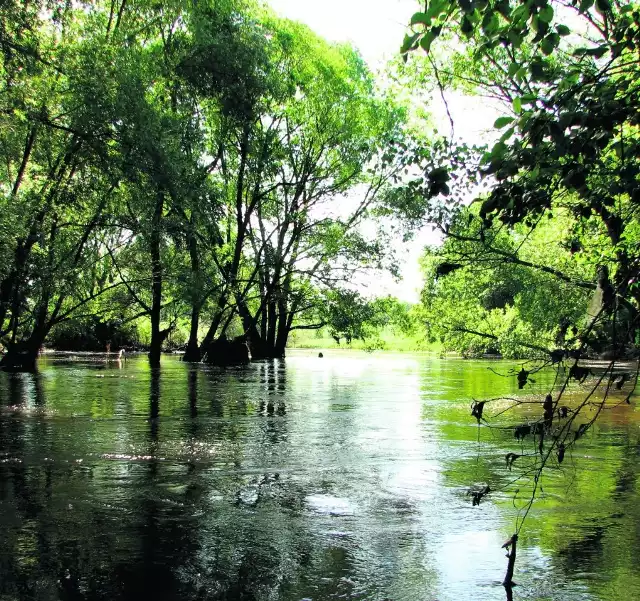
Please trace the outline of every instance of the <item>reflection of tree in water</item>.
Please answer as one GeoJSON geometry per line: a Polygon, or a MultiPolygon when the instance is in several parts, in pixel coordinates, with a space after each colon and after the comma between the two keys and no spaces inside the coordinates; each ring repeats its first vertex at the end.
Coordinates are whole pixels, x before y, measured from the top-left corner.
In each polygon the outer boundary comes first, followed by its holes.
{"type": "MultiPolygon", "coordinates": [[[[270,470],[274,450],[286,440],[285,400],[286,374],[283,362],[266,361],[253,364],[254,371],[240,376],[231,370],[222,373],[219,379],[228,378],[232,383],[242,377],[240,395],[226,394],[231,406],[224,412],[230,422],[238,420],[243,424],[242,451],[227,473],[203,471],[202,477],[206,482],[205,493],[201,497],[202,516],[198,526],[200,550],[195,560],[206,599],[236,599],[250,601],[280,597],[286,582],[299,576],[300,565],[309,557],[311,536],[300,516],[305,491],[299,487],[290,487],[278,473],[270,470]],[[211,491],[223,493],[212,498],[211,491]],[[294,496],[298,504],[291,501],[294,496]]],[[[208,431],[222,444],[234,441],[229,426],[208,431]]],[[[213,395],[222,384],[215,381],[213,395]]],[[[215,418],[212,423],[219,424],[221,420],[215,418]]]]}
{"type": "MultiPolygon", "coordinates": [[[[618,598],[630,598],[629,591],[636,591],[640,586],[640,575],[636,569],[640,560],[640,508],[638,504],[636,486],[640,464],[638,460],[640,453],[640,443],[633,424],[626,424],[615,445],[605,445],[600,451],[607,460],[605,464],[615,466],[612,472],[586,469],[583,478],[590,480],[591,486],[585,490],[598,496],[590,499],[583,496],[573,496],[573,502],[577,498],[584,511],[577,511],[568,520],[570,538],[558,545],[557,556],[565,572],[569,574],[598,574],[589,588],[609,599],[618,598]]],[[[556,514],[554,522],[559,522],[556,514]]],[[[560,528],[564,525],[560,523],[556,526],[560,528]]]]}
{"type": "MultiPolygon", "coordinates": [[[[149,413],[150,433],[150,439],[153,443],[157,443],[158,437],[158,431],[160,419],[160,367],[155,367],[151,368],[150,391],[149,413]]],[[[152,446],[151,451],[154,451],[154,446],[152,446]]]]}
{"type": "MultiPolygon", "coordinates": [[[[543,484],[544,494],[535,502],[539,512],[529,515],[529,536],[521,537],[522,553],[529,556],[524,561],[537,562],[541,551],[547,566],[551,564],[556,569],[545,569],[545,577],[553,598],[575,599],[587,587],[591,594],[597,595],[603,581],[621,567],[629,574],[636,572],[640,556],[634,552],[640,542],[640,507],[627,507],[629,499],[638,502],[634,476],[640,468],[637,451],[628,437],[636,426],[625,421],[612,428],[604,423],[599,426],[607,431],[589,441],[590,463],[578,465],[568,458],[560,469],[546,475],[543,484]],[[557,590],[564,586],[569,586],[560,596],[557,590]],[[624,446],[619,443],[620,435],[626,440],[624,446]]],[[[472,505],[467,492],[471,482],[491,482],[497,491],[513,482],[517,474],[509,470],[505,458],[513,448],[514,435],[512,430],[496,428],[479,432],[480,427],[471,415],[470,400],[500,394],[516,398],[518,393],[508,379],[495,376],[486,369],[486,363],[454,363],[451,374],[446,371],[447,362],[438,363],[442,372],[435,374],[431,370],[423,372],[423,390],[429,391],[423,411],[424,416],[432,420],[443,450],[440,459],[443,467],[442,474],[448,487],[457,491],[460,503],[472,505]],[[454,397],[448,390],[453,382],[456,388],[454,397]],[[500,387],[498,391],[488,393],[494,385],[500,387]]],[[[513,497],[488,501],[508,520],[515,515],[513,497]]],[[[514,423],[527,423],[528,415],[526,405],[514,412],[514,423]]],[[[524,455],[538,452],[529,441],[523,441],[518,452],[524,455]]],[[[522,592],[533,586],[526,576],[516,577],[522,592]]],[[[544,389],[550,382],[539,379],[535,391],[544,389]]],[[[477,523],[483,525],[485,516],[478,512],[477,523]]],[[[523,485],[519,497],[528,498],[523,485]]],[[[604,599],[617,598],[608,591],[604,599]]]]}
{"type": "Polygon", "coordinates": [[[581,573],[600,570],[601,564],[604,549],[603,540],[607,528],[600,526],[596,526],[585,532],[581,538],[571,541],[563,548],[558,551],[558,556],[562,560],[566,573],[581,573]]]}
{"type": "Polygon", "coordinates": [[[25,551],[37,543],[23,528],[24,522],[36,519],[42,507],[33,489],[24,459],[27,449],[26,423],[17,412],[5,409],[18,407],[23,401],[23,374],[8,373],[3,375],[0,420],[0,504],[9,509],[0,512],[0,554],[3,576],[0,580],[0,595],[13,595],[20,598],[27,598],[30,593],[30,577],[32,570],[25,562],[25,551]]]}
{"type": "Polygon", "coordinates": [[[188,393],[190,416],[193,419],[197,418],[198,414],[198,369],[190,368],[188,374],[188,393]]]}
{"type": "Polygon", "coordinates": [[[287,385],[286,366],[283,360],[275,359],[262,361],[259,365],[259,371],[260,377],[258,391],[260,398],[259,413],[263,414],[272,415],[277,411],[282,415],[286,414],[285,397],[285,393],[287,385]]]}
{"type": "MultiPolygon", "coordinates": [[[[44,414],[36,413],[24,415],[17,411],[8,413],[0,412],[0,448],[7,450],[8,461],[0,463],[0,502],[6,509],[0,513],[0,563],[2,570],[0,581],[0,598],[33,599],[57,598],[64,599],[82,599],[78,574],[82,572],[89,578],[92,573],[92,539],[84,517],[75,512],[73,502],[77,492],[86,486],[88,472],[65,460],[67,435],[60,435],[44,414]]],[[[43,408],[46,404],[45,390],[41,373],[13,374],[4,382],[2,405],[43,408]]]]}
{"type": "MultiPolygon", "coordinates": [[[[0,463],[0,598],[115,601],[142,598],[196,600],[336,598],[406,598],[415,590],[436,591],[425,575],[432,542],[408,531],[406,521],[420,517],[421,505],[396,508],[385,496],[356,518],[334,516],[311,510],[307,498],[314,494],[348,496],[357,485],[374,492],[375,480],[357,465],[363,458],[348,445],[363,425],[332,409],[325,422],[308,423],[284,401],[295,395],[301,384],[281,362],[264,362],[242,370],[213,370],[199,366],[140,372],[135,388],[125,388],[130,402],[109,420],[72,417],[65,377],[48,372],[37,382],[31,374],[10,381],[8,374],[0,374],[0,451],[29,461],[0,463]],[[320,427],[329,446],[339,440],[350,453],[346,475],[313,471],[319,460],[305,444],[320,427]],[[100,458],[94,453],[96,444],[115,453],[135,454],[134,459],[100,458]]],[[[550,504],[544,520],[532,523],[545,553],[557,567],[548,577],[561,579],[563,573],[588,584],[591,595],[606,589],[605,599],[616,598],[607,579],[634,583],[639,545],[636,482],[639,468],[637,435],[631,426],[617,429],[606,445],[595,447],[601,470],[578,473],[577,502],[598,508],[589,517],[569,515],[563,507],[550,504]],[[604,575],[596,582],[585,580],[579,566],[604,575]]],[[[443,411],[439,436],[454,443],[477,431],[467,427],[469,404],[451,402],[445,407],[429,407],[429,411],[443,411]]],[[[96,379],[93,374],[81,379],[74,370],[74,382],[85,382],[88,395],[124,394],[123,380],[96,379]]],[[[461,456],[442,456],[447,483],[467,480],[461,456]]],[[[490,469],[509,475],[503,463],[490,469]]],[[[353,391],[353,407],[363,398],[353,391]]],[[[574,599],[572,588],[564,598],[574,599]]]]}
{"type": "Polygon", "coordinates": [[[163,423],[160,368],[152,368],[150,372],[149,395],[149,442],[146,459],[135,465],[128,488],[132,492],[128,502],[128,509],[131,513],[131,522],[126,532],[135,557],[115,558],[111,582],[117,586],[112,595],[117,599],[150,599],[161,600],[194,598],[192,587],[180,577],[180,570],[197,550],[192,520],[187,519],[184,514],[186,508],[180,503],[172,502],[171,493],[167,491],[167,485],[173,482],[176,465],[171,461],[165,461],[159,455],[163,437],[160,432],[166,432],[165,436],[171,435],[169,418],[163,423]]]}

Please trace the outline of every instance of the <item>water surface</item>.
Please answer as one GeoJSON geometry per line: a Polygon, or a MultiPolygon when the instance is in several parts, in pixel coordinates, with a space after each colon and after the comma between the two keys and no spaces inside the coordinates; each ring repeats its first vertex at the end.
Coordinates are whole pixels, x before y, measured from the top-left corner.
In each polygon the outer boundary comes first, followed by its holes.
{"type": "MultiPolygon", "coordinates": [[[[503,455],[514,443],[502,431],[479,430],[468,409],[473,399],[518,393],[515,379],[497,376],[489,368],[506,373],[510,364],[439,359],[426,355],[365,354],[327,351],[323,360],[311,352],[291,352],[286,361],[258,362],[245,368],[223,369],[187,365],[165,356],[160,370],[151,370],[142,356],[121,364],[81,358],[45,358],[37,375],[0,373],[0,601],[65,599],[84,600],[324,600],[335,599],[459,601],[505,599],[500,584],[507,564],[500,544],[512,533],[518,513],[503,455]],[[478,507],[471,507],[468,487],[486,481],[505,485],[478,507]]],[[[633,404],[608,411],[560,470],[549,477],[523,531],[516,570],[516,599],[594,600],[640,599],[640,507],[637,487],[640,423],[633,404]]],[[[526,394],[545,393],[550,379],[541,374],[526,394]]]]}

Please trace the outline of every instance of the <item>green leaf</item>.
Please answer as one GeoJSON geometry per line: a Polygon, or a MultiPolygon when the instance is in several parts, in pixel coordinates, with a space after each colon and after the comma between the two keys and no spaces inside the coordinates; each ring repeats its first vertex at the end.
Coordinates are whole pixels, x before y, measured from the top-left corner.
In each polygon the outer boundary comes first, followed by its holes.
{"type": "Polygon", "coordinates": [[[534,94],[524,94],[521,98],[523,104],[535,104],[535,103],[538,99],[538,95],[534,94]]]}
{"type": "Polygon", "coordinates": [[[579,12],[582,13],[586,13],[594,4],[595,0],[581,0],[580,3],[579,12]]]}
{"type": "Polygon", "coordinates": [[[494,161],[502,159],[506,153],[508,149],[507,145],[503,142],[498,142],[492,147],[491,154],[492,161],[494,161]]]}
{"type": "Polygon", "coordinates": [[[415,44],[421,34],[414,34],[412,35],[405,35],[403,43],[400,50],[401,54],[405,54],[411,50],[415,49],[415,44]]]}
{"type": "Polygon", "coordinates": [[[514,118],[509,116],[502,116],[504,117],[500,117],[495,121],[494,126],[494,128],[499,129],[501,129],[514,121],[514,118]]]}
{"type": "Polygon", "coordinates": [[[496,32],[499,27],[499,20],[498,16],[495,12],[491,11],[492,12],[486,12],[482,24],[482,29],[485,34],[489,36],[496,32]]]}
{"type": "Polygon", "coordinates": [[[430,25],[431,19],[426,13],[422,12],[416,12],[411,18],[410,25],[414,25],[423,24],[426,26],[430,25]]]}
{"type": "Polygon", "coordinates": [[[507,130],[506,130],[500,138],[499,142],[504,142],[510,138],[514,133],[515,131],[515,127],[511,127],[507,130]]]}
{"type": "Polygon", "coordinates": [[[542,52],[546,55],[550,55],[557,48],[559,41],[559,35],[555,33],[551,33],[544,38],[541,43],[541,48],[542,52]]]}
{"type": "Polygon", "coordinates": [[[518,123],[519,126],[521,131],[527,130],[526,129],[528,124],[534,112],[530,111],[525,111],[521,116],[518,123]]]}
{"type": "Polygon", "coordinates": [[[602,14],[606,14],[610,12],[612,8],[610,1],[611,0],[596,0],[596,3],[595,1],[597,11],[601,13],[602,14]]]}
{"type": "Polygon", "coordinates": [[[529,12],[526,4],[522,4],[516,8],[513,12],[511,16],[512,22],[517,25],[519,21],[525,22],[524,21],[528,20],[529,16],[529,12]]]}
{"type": "Polygon", "coordinates": [[[18,120],[23,123],[28,121],[28,119],[27,115],[24,111],[17,108],[15,108],[14,110],[13,108],[13,113],[18,120]]]}
{"type": "Polygon", "coordinates": [[[437,18],[444,10],[446,6],[446,2],[442,0],[432,0],[428,7],[426,14],[429,19],[437,18]]]}
{"type": "Polygon", "coordinates": [[[462,20],[461,25],[461,30],[463,34],[467,37],[469,37],[473,34],[474,28],[473,24],[472,23],[466,15],[462,20]]]}
{"type": "Polygon", "coordinates": [[[530,73],[533,80],[538,82],[542,82],[547,80],[546,63],[541,58],[536,57],[532,61],[529,66],[530,73]]]}
{"type": "Polygon", "coordinates": [[[499,0],[495,5],[495,10],[503,16],[506,20],[510,20],[511,12],[511,8],[509,4],[508,0],[499,0]]]}
{"type": "Polygon", "coordinates": [[[565,25],[559,24],[560,25],[556,25],[556,30],[559,36],[565,36],[570,35],[571,31],[569,27],[565,25]]]}
{"type": "Polygon", "coordinates": [[[512,104],[514,112],[518,114],[520,114],[522,110],[522,102],[521,98],[517,97],[513,99],[512,104]]]}
{"type": "Polygon", "coordinates": [[[441,27],[432,27],[426,34],[422,36],[420,43],[420,47],[428,53],[430,51],[430,47],[433,42],[438,36],[441,30],[441,27]]]}
{"type": "Polygon", "coordinates": [[[508,70],[508,76],[513,77],[520,68],[520,64],[514,62],[509,65],[508,70]]]}
{"type": "Polygon", "coordinates": [[[531,26],[532,30],[538,33],[541,26],[542,25],[540,24],[545,22],[541,21],[538,15],[534,15],[531,21],[531,26]]]}
{"type": "Polygon", "coordinates": [[[554,11],[551,5],[548,4],[542,8],[538,13],[538,17],[540,21],[547,23],[551,23],[553,19],[554,15],[554,11]]]}
{"type": "Polygon", "coordinates": [[[523,36],[516,32],[512,30],[509,30],[507,34],[509,41],[515,48],[519,48],[522,44],[523,40],[523,36]]]}

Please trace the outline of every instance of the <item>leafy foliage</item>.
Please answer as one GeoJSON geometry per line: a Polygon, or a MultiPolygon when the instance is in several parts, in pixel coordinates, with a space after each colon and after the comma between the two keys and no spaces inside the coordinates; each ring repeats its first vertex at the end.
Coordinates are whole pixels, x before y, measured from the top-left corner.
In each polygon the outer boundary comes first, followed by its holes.
{"type": "MultiPolygon", "coordinates": [[[[517,535],[542,487],[542,479],[549,467],[560,467],[568,451],[582,439],[605,409],[629,402],[638,378],[618,374],[618,359],[637,355],[640,302],[637,275],[640,264],[638,245],[640,165],[638,161],[639,125],[640,7],[635,3],[583,0],[496,1],[433,0],[413,16],[402,50],[407,61],[412,51],[422,49],[428,56],[424,65],[443,91],[444,82],[484,94],[503,105],[505,114],[494,121],[497,142],[469,167],[463,180],[482,182],[485,189],[472,191],[466,203],[450,202],[445,195],[428,194],[424,213],[447,237],[443,248],[430,252],[424,262],[427,279],[423,300],[425,314],[447,345],[473,355],[486,350],[488,343],[508,356],[539,355],[541,362],[526,362],[506,375],[517,379],[519,389],[526,389],[544,369],[556,371],[546,397],[532,401],[527,423],[505,423],[522,400],[486,399],[481,418],[512,433],[522,448],[506,455],[507,465],[530,483],[528,499],[520,501],[516,490],[513,504],[521,509],[504,584],[511,599],[517,535]],[[579,362],[587,354],[609,359],[605,368],[593,369],[579,362]],[[570,407],[562,404],[571,385],[588,387],[570,407]],[[634,380],[628,392],[617,396],[617,383],[634,380]],[[433,49],[451,44],[445,59],[433,49]],[[489,416],[489,409],[495,403],[508,405],[489,416]]],[[[462,168],[451,152],[441,160],[441,167],[451,176],[462,168]]],[[[479,420],[477,403],[470,414],[479,420]]]]}
{"type": "Polygon", "coordinates": [[[479,243],[476,238],[478,230],[484,227],[478,213],[478,204],[460,214],[449,229],[449,236],[442,247],[427,249],[422,264],[426,284],[423,290],[420,317],[428,327],[430,336],[440,338],[446,350],[454,351],[466,356],[477,356],[486,353],[498,353],[506,357],[546,356],[555,347],[572,348],[577,344],[576,325],[582,326],[592,292],[589,282],[593,275],[588,266],[573,266],[571,253],[566,248],[566,219],[546,220],[532,231],[522,225],[510,230],[495,226],[485,232],[484,243],[479,243]]]}
{"type": "Polygon", "coordinates": [[[389,253],[382,242],[363,235],[359,226],[370,217],[401,165],[382,158],[387,141],[403,136],[405,112],[378,89],[358,53],[349,46],[328,44],[302,25],[278,18],[266,8],[239,0],[185,3],[130,1],[86,2],[4,3],[2,9],[0,84],[3,92],[0,126],[2,190],[0,220],[0,339],[9,351],[4,364],[30,365],[51,330],[78,313],[124,321],[149,320],[151,363],[158,364],[162,347],[179,329],[188,332],[188,357],[197,361],[215,338],[234,331],[247,338],[255,356],[282,356],[290,329],[316,315],[323,294],[339,286],[360,269],[383,267],[389,253]],[[342,200],[355,191],[347,206],[342,200]]]}

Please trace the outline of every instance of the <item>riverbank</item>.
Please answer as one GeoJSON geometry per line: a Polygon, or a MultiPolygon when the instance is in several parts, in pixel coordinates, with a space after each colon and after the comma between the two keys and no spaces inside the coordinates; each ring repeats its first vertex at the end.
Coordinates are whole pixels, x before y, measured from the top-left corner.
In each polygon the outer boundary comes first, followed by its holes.
{"type": "Polygon", "coordinates": [[[326,332],[322,330],[313,332],[300,330],[300,331],[293,330],[289,338],[287,349],[315,349],[319,350],[330,349],[336,349],[373,351],[380,350],[399,352],[423,352],[442,353],[442,346],[439,342],[431,343],[422,335],[407,336],[395,333],[391,330],[383,330],[377,337],[364,340],[355,339],[348,345],[344,339],[339,344],[326,332]]]}

